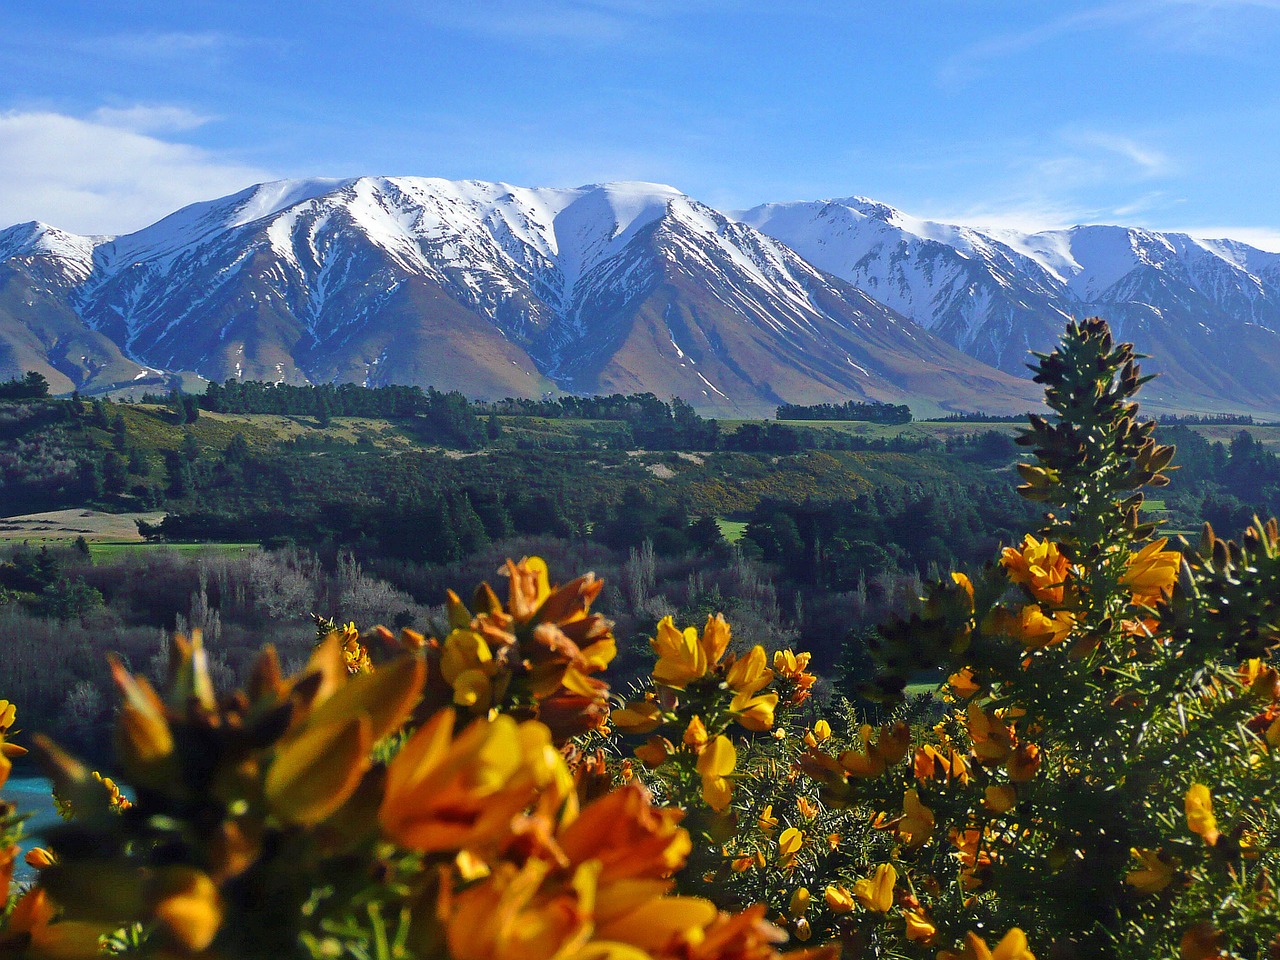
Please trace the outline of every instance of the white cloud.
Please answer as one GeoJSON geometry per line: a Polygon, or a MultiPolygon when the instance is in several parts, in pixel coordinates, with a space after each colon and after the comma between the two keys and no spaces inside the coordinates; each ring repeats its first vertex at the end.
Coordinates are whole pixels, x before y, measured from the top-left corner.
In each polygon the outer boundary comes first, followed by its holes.
{"type": "Polygon", "coordinates": [[[104,126],[124,129],[140,133],[178,132],[198,128],[214,119],[180,106],[135,104],[127,107],[100,107],[92,113],[91,120],[104,126]]]}
{"type": "Polygon", "coordinates": [[[50,112],[0,112],[0,226],[37,219],[74,232],[88,234],[118,234],[136,230],[189,203],[232,193],[256,182],[273,179],[273,173],[189,144],[153,135],[197,127],[204,120],[180,107],[139,106],[128,108],[104,108],[87,119],[50,112]]]}

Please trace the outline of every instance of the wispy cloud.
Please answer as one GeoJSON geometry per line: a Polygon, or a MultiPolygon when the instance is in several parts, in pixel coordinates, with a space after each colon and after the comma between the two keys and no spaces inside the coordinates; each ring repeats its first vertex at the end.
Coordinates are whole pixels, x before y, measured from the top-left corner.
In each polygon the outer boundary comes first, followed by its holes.
{"type": "Polygon", "coordinates": [[[249,47],[260,46],[267,42],[260,38],[251,38],[220,31],[150,31],[133,33],[117,33],[87,38],[79,38],[73,42],[93,51],[133,59],[158,60],[175,60],[193,57],[208,59],[220,59],[249,47]]]}
{"type": "Polygon", "coordinates": [[[106,127],[117,128],[142,133],[180,132],[198,128],[212,121],[213,117],[193,111],[185,107],[160,104],[136,104],[123,107],[99,107],[89,116],[93,122],[106,127]]]}
{"type": "Polygon", "coordinates": [[[1031,27],[1001,33],[959,50],[942,62],[937,75],[942,86],[959,86],[971,81],[1002,60],[1073,35],[1124,28],[1148,46],[1161,50],[1233,57],[1263,41],[1254,28],[1259,15],[1274,23],[1276,14],[1280,14],[1280,0],[1126,0],[1099,5],[1048,19],[1031,27]]]}
{"type": "Polygon", "coordinates": [[[273,178],[271,172],[189,144],[153,134],[178,130],[182,123],[195,123],[196,116],[174,107],[141,106],[133,108],[108,108],[86,118],[51,112],[0,112],[0,225],[39,219],[79,233],[116,234],[140,228],[186,204],[234,192],[250,184],[273,178]]]}

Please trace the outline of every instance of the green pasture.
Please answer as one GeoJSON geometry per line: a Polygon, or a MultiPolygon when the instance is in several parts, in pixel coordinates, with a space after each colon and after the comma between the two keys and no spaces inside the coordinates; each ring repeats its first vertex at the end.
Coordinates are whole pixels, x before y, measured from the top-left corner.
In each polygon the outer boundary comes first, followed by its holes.
{"type": "Polygon", "coordinates": [[[88,545],[90,554],[93,559],[112,559],[126,552],[151,551],[170,551],[186,555],[205,554],[232,554],[260,549],[260,544],[254,543],[202,542],[198,543],[180,543],[137,541],[90,541],[88,545]]]}

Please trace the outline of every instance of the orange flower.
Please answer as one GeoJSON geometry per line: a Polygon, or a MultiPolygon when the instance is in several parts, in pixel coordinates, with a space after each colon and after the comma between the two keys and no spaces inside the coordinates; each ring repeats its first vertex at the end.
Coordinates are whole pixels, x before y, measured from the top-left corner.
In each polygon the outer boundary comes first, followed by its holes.
{"type": "Polygon", "coordinates": [[[1020,548],[1005,548],[1002,552],[1002,563],[1011,581],[1025,586],[1037,600],[1061,606],[1064,598],[1064,586],[1069,575],[1069,564],[1058,545],[1048,540],[1041,542],[1031,535],[1026,535],[1020,548]]]}
{"type": "Polygon", "coordinates": [[[634,753],[649,769],[655,769],[675,754],[675,748],[668,739],[657,736],[653,736],[643,745],[635,749],[634,753]]]}
{"type": "Polygon", "coordinates": [[[679,808],[658,808],[653,806],[648,790],[637,784],[619,788],[587,805],[578,817],[559,834],[557,840],[561,850],[572,864],[581,864],[593,859],[600,864],[599,884],[640,878],[659,879],[669,877],[683,865],[692,846],[688,833],[678,825],[684,814],[679,808]]]}
{"type": "Polygon", "coordinates": [[[454,740],[454,711],[444,709],[412,735],[388,765],[385,791],[378,817],[386,837],[406,848],[426,852],[471,848],[491,841],[510,829],[511,818],[524,809],[540,787],[567,794],[571,787],[568,772],[545,727],[532,720],[519,725],[507,715],[474,721],[454,740]]]}
{"type": "Polygon", "coordinates": [[[1005,813],[1012,809],[1017,804],[1017,792],[1015,786],[1008,784],[993,784],[985,787],[983,805],[985,809],[998,813],[1005,813]]]}
{"type": "Polygon", "coordinates": [[[1012,782],[1028,782],[1034,778],[1040,769],[1042,760],[1040,748],[1034,744],[1019,744],[1007,761],[1006,769],[1012,782]]]}
{"type": "Polygon", "coordinates": [[[438,910],[444,920],[449,955],[456,960],[520,960],[574,955],[592,936],[592,907],[596,893],[596,864],[579,866],[567,883],[544,884],[554,865],[532,857],[521,867],[504,862],[488,877],[452,898],[444,897],[438,910]]]}
{"type": "Polygon", "coordinates": [[[37,870],[44,870],[56,864],[57,860],[56,856],[49,850],[41,847],[34,847],[25,855],[24,860],[27,865],[37,870]]]}

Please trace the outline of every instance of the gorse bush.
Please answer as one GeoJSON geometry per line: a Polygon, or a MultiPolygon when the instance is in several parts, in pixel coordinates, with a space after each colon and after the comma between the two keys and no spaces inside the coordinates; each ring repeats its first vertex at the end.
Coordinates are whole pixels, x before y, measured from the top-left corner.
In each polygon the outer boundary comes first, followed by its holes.
{"type": "MultiPolygon", "coordinates": [[[[807,652],[735,642],[730,622],[714,613],[694,628],[663,616],[652,635],[652,671],[644,685],[619,692],[606,683],[618,648],[610,621],[592,609],[603,585],[590,574],[555,587],[540,558],[505,564],[505,599],[484,583],[465,600],[450,592],[443,637],[325,623],[310,663],[288,678],[268,647],[242,692],[215,691],[201,637],[175,639],[166,693],[114,660],[117,771],[127,797],[43,736],[30,738],[71,818],[28,857],[39,878],[11,898],[0,934],[0,956],[324,957],[537,960],[768,960],[789,935],[804,956],[1001,960],[1279,957],[1280,677],[1270,657],[1280,638],[1280,528],[1256,521],[1236,543],[1205,529],[1197,546],[1174,547],[1142,516],[1143,488],[1165,484],[1173,453],[1137,417],[1138,357],[1098,320],[1070,325],[1058,350],[1038,359],[1050,416],[1031,416],[1021,495],[1047,509],[1043,527],[1005,548],[986,568],[928,584],[916,612],[881,626],[875,645],[879,671],[860,693],[883,706],[865,717],[843,701],[819,712],[807,652]],[[939,677],[936,699],[903,696],[920,676],[939,677]]],[[[8,886],[21,824],[5,810],[0,880],[8,886]]],[[[8,771],[13,708],[0,703],[0,784],[8,771]]]]}

